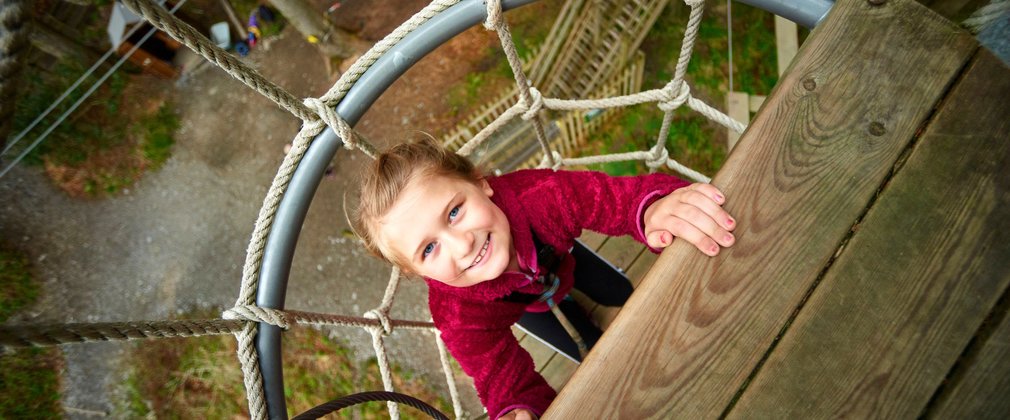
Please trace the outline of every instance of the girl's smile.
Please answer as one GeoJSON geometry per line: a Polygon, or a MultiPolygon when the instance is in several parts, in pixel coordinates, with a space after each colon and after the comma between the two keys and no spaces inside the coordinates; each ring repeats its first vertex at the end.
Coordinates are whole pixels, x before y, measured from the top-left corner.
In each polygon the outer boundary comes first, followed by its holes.
{"type": "Polygon", "coordinates": [[[518,269],[508,221],[504,214],[490,199],[494,192],[485,180],[478,184],[455,177],[431,175],[416,177],[402,190],[391,208],[379,221],[379,234],[391,253],[404,262],[407,269],[415,273],[455,287],[466,287],[499,277],[505,271],[518,269]]]}

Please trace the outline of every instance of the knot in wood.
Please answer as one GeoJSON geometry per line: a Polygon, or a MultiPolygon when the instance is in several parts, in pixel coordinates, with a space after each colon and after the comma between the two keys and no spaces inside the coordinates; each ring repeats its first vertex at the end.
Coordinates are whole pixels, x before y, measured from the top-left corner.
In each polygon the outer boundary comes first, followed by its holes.
{"type": "Polygon", "coordinates": [[[874,121],[869,126],[869,134],[876,136],[880,136],[886,133],[886,128],[882,123],[874,121]]]}
{"type": "Polygon", "coordinates": [[[886,2],[886,0],[867,0],[868,4],[869,4],[872,6],[880,6],[885,4],[886,2]]]}
{"type": "Polygon", "coordinates": [[[812,78],[807,78],[802,81],[802,85],[805,90],[809,91],[813,91],[816,89],[817,85],[816,81],[812,78]]]}

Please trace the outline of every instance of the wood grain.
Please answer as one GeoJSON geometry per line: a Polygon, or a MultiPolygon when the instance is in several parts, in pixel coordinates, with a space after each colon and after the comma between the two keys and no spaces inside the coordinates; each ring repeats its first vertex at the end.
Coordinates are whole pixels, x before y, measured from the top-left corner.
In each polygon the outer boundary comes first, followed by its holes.
{"type": "MultiPolygon", "coordinates": [[[[852,238],[731,413],[730,418],[769,417],[858,417],[912,418],[918,417],[1010,282],[1010,184],[1010,113],[1005,105],[1010,95],[1010,71],[984,49],[943,103],[906,162],[883,191],[852,238]]],[[[990,373],[1007,376],[1010,370],[990,373]]]]}
{"type": "MultiPolygon", "coordinates": [[[[654,254],[651,251],[645,250],[627,269],[626,273],[632,284],[636,289],[644,277],[658,259],[658,255],[654,254]]],[[[592,312],[592,318],[604,331],[609,328],[619,312],[622,308],[614,307],[599,306],[592,312]]]]}
{"type": "Polygon", "coordinates": [[[937,409],[932,413],[933,418],[1005,419],[1010,418],[1010,388],[1010,318],[1003,318],[986,342],[977,356],[967,368],[964,376],[958,381],[949,394],[944,395],[937,409]]]}
{"type": "Polygon", "coordinates": [[[707,418],[719,416],[751,373],[885,179],[893,165],[976,47],[970,36],[915,3],[893,0],[880,7],[857,1],[836,3],[832,12],[804,43],[788,74],[779,83],[713,183],[730,197],[725,207],[738,219],[737,244],[714,258],[705,257],[687,243],[677,241],[665,251],[620,314],[546,414],[544,418],[707,418]]]}

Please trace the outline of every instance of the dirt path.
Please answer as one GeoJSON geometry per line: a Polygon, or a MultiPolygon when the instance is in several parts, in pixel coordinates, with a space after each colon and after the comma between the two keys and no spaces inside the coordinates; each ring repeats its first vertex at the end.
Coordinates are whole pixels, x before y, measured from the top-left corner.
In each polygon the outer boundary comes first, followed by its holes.
{"type": "MultiPolygon", "coordinates": [[[[176,87],[174,98],[182,124],[172,156],[162,169],[149,175],[118,197],[96,201],[71,199],[55,189],[38,168],[19,166],[0,181],[0,237],[27,252],[36,265],[45,290],[41,301],[16,321],[36,323],[163,319],[199,309],[221,311],[235,303],[246,247],[261,201],[281,160],[283,147],[297,132],[300,122],[268,101],[256,95],[218,69],[211,67],[196,72],[176,87]]],[[[357,185],[354,176],[366,158],[361,154],[340,152],[336,160],[336,176],[324,180],[311,207],[298,246],[287,296],[288,308],[356,315],[378,305],[389,272],[385,265],[364,256],[361,247],[341,235],[347,227],[340,209],[343,192],[357,185]]],[[[448,108],[444,97],[449,85],[461,80],[494,41],[494,35],[474,28],[436,51],[404,76],[365,115],[358,127],[367,136],[381,144],[397,142],[417,130],[436,133],[453,122],[443,117],[448,108]]],[[[121,385],[127,370],[119,365],[129,343],[64,346],[66,361],[64,404],[70,418],[89,418],[89,412],[105,412],[115,418],[125,417],[121,385]]],[[[321,95],[332,83],[318,53],[289,28],[265,47],[256,49],[247,59],[266,76],[300,97],[321,95]]],[[[375,41],[426,4],[424,0],[404,0],[381,11],[349,0],[338,20],[345,26],[359,25],[362,36],[375,41]]],[[[394,360],[441,383],[436,355],[430,334],[398,332],[389,340],[394,360]]],[[[409,280],[403,284],[393,313],[397,318],[428,319],[423,283],[409,280]]],[[[352,329],[336,331],[363,359],[373,354],[365,333],[352,329]]],[[[481,412],[472,390],[464,392],[469,412],[481,412]]]]}

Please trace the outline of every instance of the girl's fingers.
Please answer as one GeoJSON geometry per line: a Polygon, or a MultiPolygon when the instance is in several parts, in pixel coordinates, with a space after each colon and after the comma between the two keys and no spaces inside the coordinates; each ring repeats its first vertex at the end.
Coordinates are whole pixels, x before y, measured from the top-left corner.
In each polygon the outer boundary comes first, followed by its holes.
{"type": "Polygon", "coordinates": [[[732,245],[735,240],[734,236],[716,222],[709,214],[697,207],[690,204],[681,203],[675,211],[672,216],[678,218],[691,225],[716,242],[720,245],[727,247],[732,245]]]}
{"type": "Polygon", "coordinates": [[[720,204],[712,200],[711,197],[701,191],[695,190],[691,190],[682,195],[681,199],[681,203],[690,205],[699,209],[716,223],[723,229],[727,231],[733,230],[736,224],[734,219],[722,208],[720,204]]]}
{"type": "Polygon", "coordinates": [[[689,186],[688,188],[694,191],[701,193],[710,198],[718,204],[722,206],[725,202],[725,195],[716,187],[710,184],[704,183],[696,183],[689,186]]]}
{"type": "Polygon", "coordinates": [[[655,230],[647,236],[647,244],[652,248],[659,249],[664,248],[668,246],[672,243],[673,236],[668,232],[664,230],[655,230]]]}
{"type": "MultiPolygon", "coordinates": [[[[694,225],[678,217],[670,217],[661,224],[666,227],[668,232],[675,236],[685,240],[697,247],[701,251],[707,255],[714,256],[718,254],[720,247],[711,237],[694,225]]],[[[664,229],[658,229],[661,233],[664,229]]]]}

